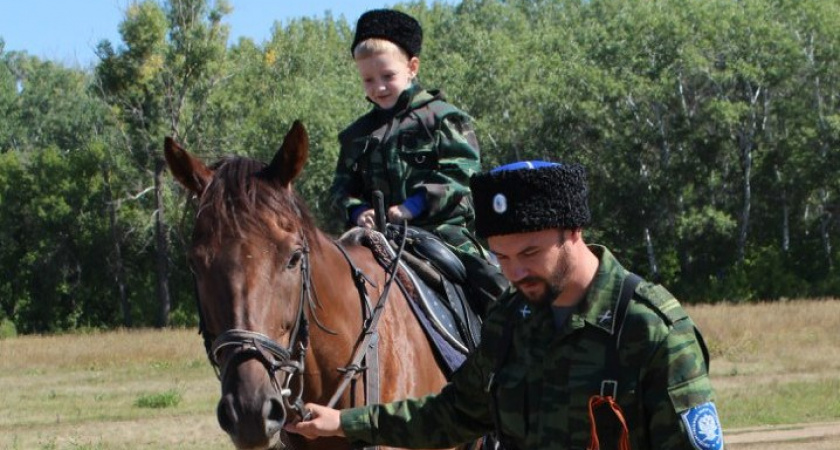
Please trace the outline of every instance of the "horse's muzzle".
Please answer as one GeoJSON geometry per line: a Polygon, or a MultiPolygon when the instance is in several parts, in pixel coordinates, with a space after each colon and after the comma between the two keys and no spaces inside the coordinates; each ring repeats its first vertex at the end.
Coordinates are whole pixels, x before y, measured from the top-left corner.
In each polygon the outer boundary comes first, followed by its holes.
{"type": "Polygon", "coordinates": [[[261,405],[245,405],[232,394],[226,394],[220,400],[217,409],[217,416],[220,426],[231,438],[237,449],[247,450],[275,448],[279,449],[283,448],[280,438],[280,433],[286,420],[286,414],[283,404],[283,400],[280,395],[270,395],[263,397],[261,405]]]}

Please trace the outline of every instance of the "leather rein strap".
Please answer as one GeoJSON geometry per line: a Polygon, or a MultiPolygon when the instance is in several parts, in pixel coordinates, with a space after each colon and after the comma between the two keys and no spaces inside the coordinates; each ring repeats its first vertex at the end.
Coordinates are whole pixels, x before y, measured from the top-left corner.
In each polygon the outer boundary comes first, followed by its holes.
{"type": "Polygon", "coordinates": [[[380,318],[388,301],[390,289],[394,282],[406,238],[402,238],[401,244],[391,265],[386,271],[387,279],[382,292],[374,309],[370,310],[370,301],[365,284],[370,281],[353,263],[346,250],[336,243],[336,245],[345,257],[352,270],[354,281],[364,304],[363,309],[366,315],[361,333],[355,348],[354,355],[349,365],[339,370],[343,373],[342,382],[327,404],[331,408],[335,406],[352,380],[356,378],[358,372],[366,370],[367,390],[366,399],[368,404],[379,402],[378,357],[377,345],[378,335],[376,329],[380,318]],[[366,368],[362,363],[366,358],[368,363],[366,368]]]}

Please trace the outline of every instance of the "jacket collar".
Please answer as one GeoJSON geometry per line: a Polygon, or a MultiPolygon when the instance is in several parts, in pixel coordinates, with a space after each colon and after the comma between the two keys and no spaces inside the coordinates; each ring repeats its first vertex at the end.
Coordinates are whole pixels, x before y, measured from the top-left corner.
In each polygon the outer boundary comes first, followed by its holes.
{"type": "Polygon", "coordinates": [[[599,245],[589,245],[589,248],[599,257],[599,266],[594,279],[585,297],[577,310],[570,319],[570,328],[575,329],[588,325],[601,329],[610,334],[616,334],[618,324],[614,323],[620,293],[623,281],[628,272],[621,265],[607,248],[599,245]]]}
{"type": "MultiPolygon", "coordinates": [[[[587,245],[599,259],[599,265],[594,279],[584,298],[568,319],[564,328],[559,331],[558,337],[563,337],[587,326],[594,327],[610,334],[618,332],[617,325],[614,320],[618,304],[618,299],[624,278],[628,273],[606,247],[591,244],[587,245]]],[[[554,327],[549,305],[530,305],[515,288],[510,288],[510,294],[515,298],[512,304],[515,309],[513,313],[517,320],[523,320],[530,327],[554,327]]]]}
{"type": "Polygon", "coordinates": [[[404,115],[413,110],[421,107],[437,99],[444,99],[443,93],[438,90],[425,90],[418,81],[414,80],[400,95],[397,101],[393,107],[388,109],[384,109],[380,107],[367,96],[366,99],[373,104],[374,110],[377,115],[390,118],[404,115]]]}

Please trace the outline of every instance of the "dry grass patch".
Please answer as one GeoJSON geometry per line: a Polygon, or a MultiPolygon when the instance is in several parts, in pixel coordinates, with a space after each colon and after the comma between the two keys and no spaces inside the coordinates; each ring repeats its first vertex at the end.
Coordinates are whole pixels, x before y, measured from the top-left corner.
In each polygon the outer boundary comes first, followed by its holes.
{"type": "Polygon", "coordinates": [[[40,369],[67,368],[85,368],[89,369],[119,367],[128,364],[153,364],[164,365],[193,359],[203,361],[204,354],[196,351],[202,349],[201,341],[195,329],[175,329],[171,330],[122,330],[84,334],[39,336],[27,336],[16,339],[0,340],[0,351],[5,357],[0,359],[0,371],[4,372],[24,366],[29,369],[36,372],[40,369]]]}
{"type": "Polygon", "coordinates": [[[750,304],[728,304],[688,306],[688,311],[706,338],[712,358],[711,374],[719,399],[722,420],[725,428],[764,424],[827,421],[840,419],[840,404],[837,400],[840,389],[840,314],[840,300],[805,300],[750,304]]]}
{"type": "MultiPolygon", "coordinates": [[[[0,443],[1,449],[228,449],[233,447],[216,422],[215,411],[220,387],[206,359],[202,342],[194,329],[180,330],[145,330],[57,336],[23,336],[0,341],[0,443]],[[147,402],[157,407],[143,407],[147,402]]],[[[819,301],[795,301],[749,305],[724,304],[686,307],[705,335],[712,353],[712,377],[718,396],[718,406],[725,429],[780,423],[840,421],[840,332],[840,300],[819,301]]]]}
{"type": "Polygon", "coordinates": [[[817,301],[793,301],[752,304],[731,304],[688,306],[689,312],[706,338],[713,360],[712,371],[720,375],[736,375],[738,366],[749,367],[765,376],[780,375],[798,377],[829,372],[837,372],[840,367],[840,313],[840,300],[821,300],[817,301]]]}
{"type": "Polygon", "coordinates": [[[56,336],[26,336],[0,341],[0,400],[0,449],[41,449],[206,448],[230,448],[229,441],[215,422],[215,408],[219,391],[218,383],[206,359],[200,337],[192,330],[144,330],[56,336]]]}

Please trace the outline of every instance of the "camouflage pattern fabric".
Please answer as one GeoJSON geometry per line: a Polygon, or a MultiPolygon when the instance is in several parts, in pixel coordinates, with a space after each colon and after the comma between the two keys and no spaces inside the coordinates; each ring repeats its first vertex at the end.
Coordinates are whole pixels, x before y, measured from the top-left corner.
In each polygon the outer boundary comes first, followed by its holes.
{"type": "Polygon", "coordinates": [[[349,226],[353,226],[349,218],[354,209],[364,204],[372,205],[371,193],[376,190],[383,192],[386,207],[401,204],[410,196],[421,193],[425,196],[426,210],[409,223],[436,233],[455,248],[471,246],[459,235],[472,229],[474,218],[474,209],[469,188],[469,178],[480,170],[479,146],[469,116],[447,102],[439,91],[427,91],[415,83],[403,92],[395,107],[385,111],[377,106],[339,134],[341,148],[330,193],[331,205],[349,226]]]}
{"type": "MultiPolygon", "coordinates": [[[[419,448],[448,447],[494,431],[494,413],[488,387],[496,362],[496,352],[504,327],[513,324],[512,342],[505,364],[492,379],[498,386],[499,415],[507,450],[564,449],[586,449],[590,435],[587,402],[591,396],[599,394],[601,381],[610,377],[604,368],[606,347],[615,341],[612,335],[618,326],[612,322],[622,282],[627,273],[606,248],[592,245],[591,249],[601,258],[598,273],[585,299],[559,332],[555,327],[550,306],[532,306],[512,291],[493,306],[484,324],[481,343],[438,395],[342,411],[342,427],[353,445],[385,444],[419,448]]],[[[675,298],[661,286],[643,281],[637,287],[625,320],[620,342],[618,400],[630,429],[630,445],[633,450],[696,448],[680,414],[713,401],[713,392],[709,379],[705,345],[691,320],[675,298]]]]}

